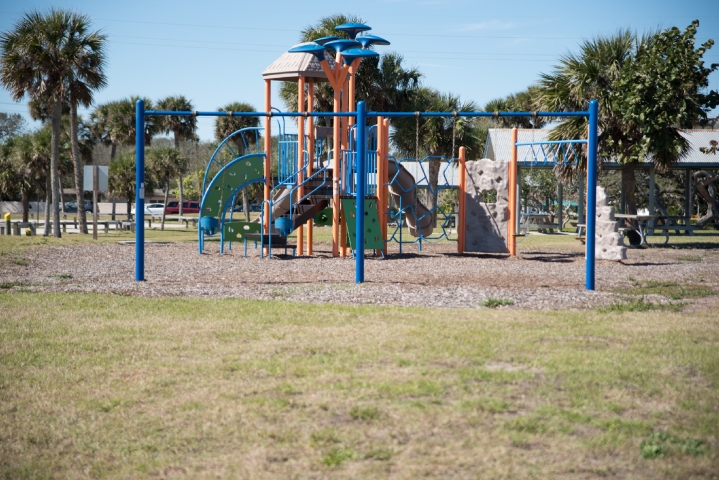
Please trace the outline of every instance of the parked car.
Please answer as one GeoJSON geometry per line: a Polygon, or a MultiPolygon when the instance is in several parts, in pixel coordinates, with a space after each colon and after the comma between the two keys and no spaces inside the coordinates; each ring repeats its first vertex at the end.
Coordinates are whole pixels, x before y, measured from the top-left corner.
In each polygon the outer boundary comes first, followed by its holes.
{"type": "MultiPolygon", "coordinates": [[[[250,212],[261,212],[262,208],[261,209],[261,204],[251,204],[250,207],[250,212]]],[[[233,212],[243,212],[243,206],[244,205],[241,204],[237,205],[233,208],[233,212]]]]}
{"type": "MultiPolygon", "coordinates": [[[[144,214],[148,215],[161,216],[165,208],[164,204],[160,203],[153,203],[149,204],[146,204],[144,208],[144,214]]],[[[133,215],[136,213],[135,206],[133,206],[131,212],[133,215]]]]}
{"type": "MultiPolygon", "coordinates": [[[[183,201],[183,214],[188,213],[199,213],[200,209],[200,205],[199,202],[189,201],[183,201]]],[[[166,214],[179,214],[179,201],[170,201],[165,209],[166,214]]]]}
{"type": "MultiPolygon", "coordinates": [[[[66,213],[77,213],[78,209],[76,200],[71,202],[65,202],[64,209],[66,213]]],[[[84,211],[92,213],[93,209],[93,202],[90,200],[84,200],[84,211]]]]}

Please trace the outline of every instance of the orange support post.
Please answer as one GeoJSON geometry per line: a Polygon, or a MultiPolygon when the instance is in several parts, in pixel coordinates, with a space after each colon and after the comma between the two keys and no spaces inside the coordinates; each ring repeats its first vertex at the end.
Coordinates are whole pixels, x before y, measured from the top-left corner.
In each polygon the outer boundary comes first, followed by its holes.
{"type": "MultiPolygon", "coordinates": [[[[384,137],[385,133],[383,117],[379,116],[377,119],[377,146],[376,163],[377,167],[376,176],[376,186],[378,219],[380,223],[380,234],[384,234],[384,230],[382,226],[387,224],[385,216],[387,199],[384,193],[384,186],[387,176],[385,164],[383,160],[387,157],[384,148],[384,137]]],[[[386,253],[386,248],[377,251],[377,253],[386,253]]],[[[387,237],[382,237],[384,241],[387,237]]]]}
{"type": "Polygon", "coordinates": [[[516,146],[518,134],[517,127],[511,130],[511,144],[509,168],[509,216],[507,238],[508,249],[511,256],[516,256],[516,236],[518,232],[516,231],[517,209],[517,148],[516,146]]]}
{"type": "MultiPolygon", "coordinates": [[[[341,121],[341,150],[349,150],[349,143],[348,139],[349,131],[349,123],[350,117],[344,117],[341,121]]],[[[340,256],[344,258],[347,254],[347,237],[346,218],[343,217],[341,221],[340,242],[340,256]]],[[[347,111],[351,111],[352,106],[349,105],[349,93],[348,82],[346,77],[342,79],[344,83],[341,92],[342,108],[347,111]]]]}
{"type": "MultiPolygon", "coordinates": [[[[271,80],[267,79],[265,82],[265,109],[266,115],[265,119],[264,140],[265,159],[264,166],[264,175],[265,179],[264,194],[264,200],[269,201],[271,193],[271,158],[272,160],[271,150],[271,80]]],[[[264,203],[264,234],[270,234],[270,210],[269,203],[264,203]]],[[[264,252],[267,253],[267,247],[264,252]]]]}
{"type": "Polygon", "coordinates": [[[465,250],[466,228],[466,155],[466,147],[459,147],[458,191],[458,201],[459,205],[458,210],[457,227],[458,236],[457,245],[459,254],[463,254],[465,250]]]}
{"type": "MultiPolygon", "coordinates": [[[[315,152],[315,139],[314,122],[313,117],[310,116],[307,121],[308,123],[308,140],[309,162],[307,168],[307,174],[309,178],[313,173],[313,164],[315,152]]],[[[307,255],[313,255],[313,219],[307,220],[307,241],[306,239],[307,255]]],[[[314,82],[310,81],[308,84],[308,99],[307,112],[313,112],[314,100],[314,82]]]]}
{"type": "MultiPolygon", "coordinates": [[[[340,130],[339,117],[334,115],[333,120],[333,199],[332,203],[333,213],[332,233],[333,237],[332,252],[335,257],[339,255],[340,209],[340,201],[339,197],[340,183],[340,130]]],[[[340,112],[340,90],[334,89],[334,112],[340,112]]]]}
{"type": "MultiPolygon", "coordinates": [[[[298,133],[297,156],[297,178],[298,186],[304,181],[302,169],[304,168],[304,150],[305,131],[304,133],[305,122],[303,117],[298,117],[298,133]]],[[[298,112],[302,114],[305,110],[305,98],[304,94],[305,84],[305,78],[300,75],[298,83],[298,112]]],[[[304,253],[304,228],[301,224],[297,230],[297,254],[301,257],[304,253]]],[[[304,187],[300,185],[297,190],[297,203],[304,196],[304,187]]]]}

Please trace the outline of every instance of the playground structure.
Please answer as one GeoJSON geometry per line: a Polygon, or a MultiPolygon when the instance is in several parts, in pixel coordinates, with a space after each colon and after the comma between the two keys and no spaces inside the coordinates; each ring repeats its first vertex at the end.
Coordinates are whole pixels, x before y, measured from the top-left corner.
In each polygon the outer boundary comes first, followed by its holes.
{"type": "MultiPolygon", "coordinates": [[[[313,221],[320,214],[327,218],[330,207],[332,222],[332,255],[344,257],[350,249],[356,265],[355,282],[363,283],[365,249],[385,256],[387,242],[408,243],[402,236],[403,220],[420,248],[424,239],[449,238],[449,220],[455,218],[457,252],[498,252],[516,255],[516,239],[519,235],[517,133],[513,137],[514,153],[510,162],[466,161],[466,149],[460,146],[457,158],[433,157],[397,160],[389,155],[389,131],[391,117],[466,117],[497,116],[588,117],[590,125],[589,139],[554,143],[550,148],[566,149],[569,144],[587,143],[588,173],[587,251],[594,251],[594,221],[596,173],[596,134],[597,104],[594,100],[586,112],[367,112],[363,101],[354,102],[355,74],[362,58],[378,55],[369,46],[390,44],[385,39],[371,35],[356,36],[371,28],[361,24],[345,24],[336,28],[349,34],[350,40],[328,37],[293,47],[265,71],[265,112],[209,112],[145,111],[141,99],[137,105],[137,223],[141,225],[144,202],[144,117],[150,115],[238,116],[264,116],[264,128],[245,129],[235,132],[222,142],[208,163],[204,182],[198,233],[199,250],[204,249],[204,236],[219,234],[221,252],[227,242],[258,241],[263,255],[272,256],[272,248],[286,246],[288,234],[297,231],[297,255],[313,255],[313,221]],[[403,164],[416,162],[424,174],[423,165],[432,160],[441,162],[440,175],[445,181],[436,186],[437,190],[455,187],[447,182],[447,172],[457,169],[458,207],[456,212],[443,212],[445,219],[435,236],[434,218],[439,208],[428,209],[417,197],[417,180],[403,164]],[[252,183],[262,183],[264,198],[259,222],[234,221],[232,213],[237,193],[252,183]],[[296,112],[281,112],[271,107],[271,80],[298,81],[298,108],[296,112]],[[314,81],[329,81],[334,91],[334,112],[314,112],[314,81]],[[283,119],[278,125],[277,184],[273,186],[272,117],[283,119]],[[248,151],[247,135],[254,135],[256,151],[240,155],[232,150],[230,140],[239,135],[248,151]],[[297,135],[288,134],[284,126],[285,117],[295,117],[298,122],[297,135]],[[315,128],[313,118],[333,118],[332,130],[315,128]],[[483,199],[485,191],[497,191],[496,203],[486,203],[483,199]],[[388,199],[391,195],[397,207],[396,211],[389,211],[388,199]],[[393,220],[396,230],[388,235],[388,220],[393,220]],[[264,140],[264,150],[259,149],[260,131],[264,140]],[[368,126],[368,118],[376,118],[376,124],[368,126]],[[226,159],[221,154],[223,149],[230,150],[226,159]],[[305,85],[309,98],[305,102],[305,85]]],[[[136,281],[144,280],[144,232],[138,227],[136,243],[136,281]]],[[[586,289],[594,290],[594,255],[587,255],[586,289]]],[[[567,164],[577,159],[567,153],[553,156],[554,161],[567,164]]]]}

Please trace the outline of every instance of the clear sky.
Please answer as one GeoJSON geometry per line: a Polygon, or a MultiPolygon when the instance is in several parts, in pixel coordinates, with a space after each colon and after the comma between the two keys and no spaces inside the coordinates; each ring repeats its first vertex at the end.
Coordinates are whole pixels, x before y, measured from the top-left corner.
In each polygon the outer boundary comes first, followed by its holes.
{"type": "MultiPolygon", "coordinates": [[[[9,31],[24,12],[34,8],[42,10],[55,6],[89,14],[96,27],[108,35],[107,68],[108,86],[96,94],[96,104],[138,94],[156,100],[172,94],[184,94],[201,110],[214,110],[231,101],[246,101],[261,110],[263,102],[262,70],[299,40],[300,30],[327,15],[338,13],[359,15],[373,29],[371,33],[387,38],[393,45],[375,49],[402,53],[408,66],[416,66],[424,73],[423,84],[470,99],[481,105],[492,99],[520,91],[538,80],[539,73],[550,71],[561,54],[577,50],[582,40],[628,28],[641,32],[674,26],[684,29],[693,19],[700,19],[699,42],[712,38],[719,42],[719,0],[606,0],[593,2],[565,0],[543,2],[520,0],[499,2],[463,0],[388,0],[291,2],[286,0],[251,1],[209,0],[0,0],[0,30],[9,31]]],[[[16,105],[6,91],[0,88],[0,111],[27,113],[27,99],[16,105]]],[[[213,137],[213,118],[202,118],[198,121],[200,137],[205,141],[213,137]]],[[[719,45],[705,55],[705,63],[719,63],[719,45]]],[[[276,94],[280,85],[273,82],[273,106],[286,110],[276,94]]],[[[711,75],[710,88],[719,90],[719,71],[711,75]]]]}

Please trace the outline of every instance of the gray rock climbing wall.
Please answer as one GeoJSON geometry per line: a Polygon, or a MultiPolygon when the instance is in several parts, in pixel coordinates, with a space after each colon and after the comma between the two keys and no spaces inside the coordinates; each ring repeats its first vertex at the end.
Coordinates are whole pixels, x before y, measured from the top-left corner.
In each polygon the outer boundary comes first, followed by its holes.
{"type": "Polygon", "coordinates": [[[597,187],[596,198],[595,257],[597,259],[618,261],[626,258],[626,248],[623,243],[623,237],[618,231],[618,223],[615,219],[614,214],[614,208],[609,206],[606,191],[603,187],[597,187]]]}
{"type": "Polygon", "coordinates": [[[466,207],[465,224],[466,228],[465,247],[465,252],[508,253],[507,238],[507,231],[509,218],[508,197],[508,162],[483,159],[482,160],[466,162],[466,207]],[[486,203],[482,201],[482,192],[496,190],[497,194],[497,203],[486,203]]]}

